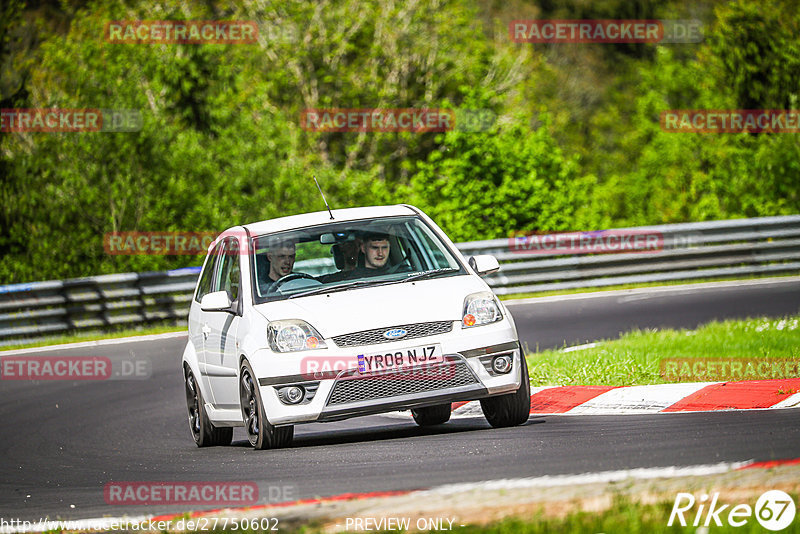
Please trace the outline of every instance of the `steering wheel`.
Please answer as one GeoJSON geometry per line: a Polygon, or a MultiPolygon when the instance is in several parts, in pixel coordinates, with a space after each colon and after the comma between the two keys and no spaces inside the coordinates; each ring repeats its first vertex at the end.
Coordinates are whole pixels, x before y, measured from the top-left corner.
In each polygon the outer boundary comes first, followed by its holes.
{"type": "Polygon", "coordinates": [[[306,273],[291,273],[284,276],[275,281],[272,286],[271,289],[272,292],[277,292],[280,286],[287,282],[298,279],[304,279],[302,278],[311,279],[317,281],[315,277],[306,273]]]}
{"type": "Polygon", "coordinates": [[[404,260],[390,268],[387,272],[387,274],[394,274],[399,272],[403,272],[403,268],[404,269],[408,270],[404,272],[409,272],[412,270],[409,264],[404,260]]]}

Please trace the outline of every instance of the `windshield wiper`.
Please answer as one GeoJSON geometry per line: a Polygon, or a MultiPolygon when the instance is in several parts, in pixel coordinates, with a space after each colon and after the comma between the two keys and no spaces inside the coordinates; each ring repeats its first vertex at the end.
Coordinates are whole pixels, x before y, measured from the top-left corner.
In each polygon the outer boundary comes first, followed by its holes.
{"type": "Polygon", "coordinates": [[[400,283],[404,283],[410,281],[418,280],[426,278],[431,278],[439,275],[451,273],[459,271],[459,268],[441,268],[422,272],[411,275],[406,278],[399,281],[400,283]]]}
{"type": "Polygon", "coordinates": [[[373,283],[375,281],[367,280],[358,280],[347,283],[328,287],[320,287],[307,291],[291,295],[286,298],[289,299],[324,293],[341,291],[373,283]]]}

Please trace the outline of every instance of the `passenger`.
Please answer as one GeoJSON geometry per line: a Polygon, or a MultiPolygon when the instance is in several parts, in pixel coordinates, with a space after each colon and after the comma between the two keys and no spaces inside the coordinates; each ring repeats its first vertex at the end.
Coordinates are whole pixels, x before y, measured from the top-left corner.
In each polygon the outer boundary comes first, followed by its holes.
{"type": "MultiPolygon", "coordinates": [[[[396,272],[401,272],[397,266],[390,266],[389,258],[391,249],[389,237],[387,234],[375,233],[364,235],[360,249],[363,256],[363,265],[359,265],[353,270],[348,278],[351,279],[374,276],[396,272]]],[[[411,270],[407,265],[405,270],[411,270]]]]}

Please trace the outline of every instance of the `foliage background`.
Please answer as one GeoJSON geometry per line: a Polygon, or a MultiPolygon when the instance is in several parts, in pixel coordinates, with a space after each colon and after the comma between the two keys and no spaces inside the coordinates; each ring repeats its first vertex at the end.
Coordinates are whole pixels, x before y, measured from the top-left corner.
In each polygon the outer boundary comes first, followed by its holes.
{"type": "Polygon", "coordinates": [[[143,129],[135,133],[0,133],[0,284],[200,264],[200,258],[183,256],[109,256],[102,249],[103,234],[113,231],[220,231],[232,225],[324,208],[310,177],[316,174],[334,208],[401,202],[415,204],[430,214],[455,241],[505,237],[512,231],[570,230],[800,213],[800,146],[798,134],[679,134],[662,132],[658,123],[661,110],[695,108],[798,109],[800,70],[800,13],[794,0],[666,1],[647,0],[417,1],[375,0],[154,2],[113,0],[24,2],[9,0],[0,9],[0,108],[76,107],[138,109],[144,114],[143,129]],[[701,19],[705,40],[694,44],[516,44],[508,39],[509,20],[573,18],[701,19]],[[490,109],[499,116],[490,131],[434,133],[312,133],[300,129],[300,111],[315,107],[440,107],[490,109]],[[108,20],[199,19],[256,20],[261,32],[257,45],[108,44],[102,30],[108,20]]]}

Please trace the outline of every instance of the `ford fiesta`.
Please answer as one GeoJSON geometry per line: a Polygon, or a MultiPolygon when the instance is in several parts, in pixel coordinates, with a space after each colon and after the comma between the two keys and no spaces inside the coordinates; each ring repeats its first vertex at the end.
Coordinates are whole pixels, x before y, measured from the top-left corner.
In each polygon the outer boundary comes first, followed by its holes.
{"type": "Polygon", "coordinates": [[[198,447],[230,444],[234,427],[245,426],[250,443],[258,450],[289,445],[295,424],[339,420],[356,416],[408,409],[418,425],[444,424],[450,417],[452,402],[480,399],[483,413],[493,427],[513,426],[527,422],[530,408],[530,388],[527,369],[512,317],[480,277],[500,269],[495,257],[482,255],[465,259],[439,227],[419,209],[405,205],[327,211],[280,218],[231,228],[210,244],[191,304],[188,322],[189,337],[182,360],[190,429],[198,447]]]}

